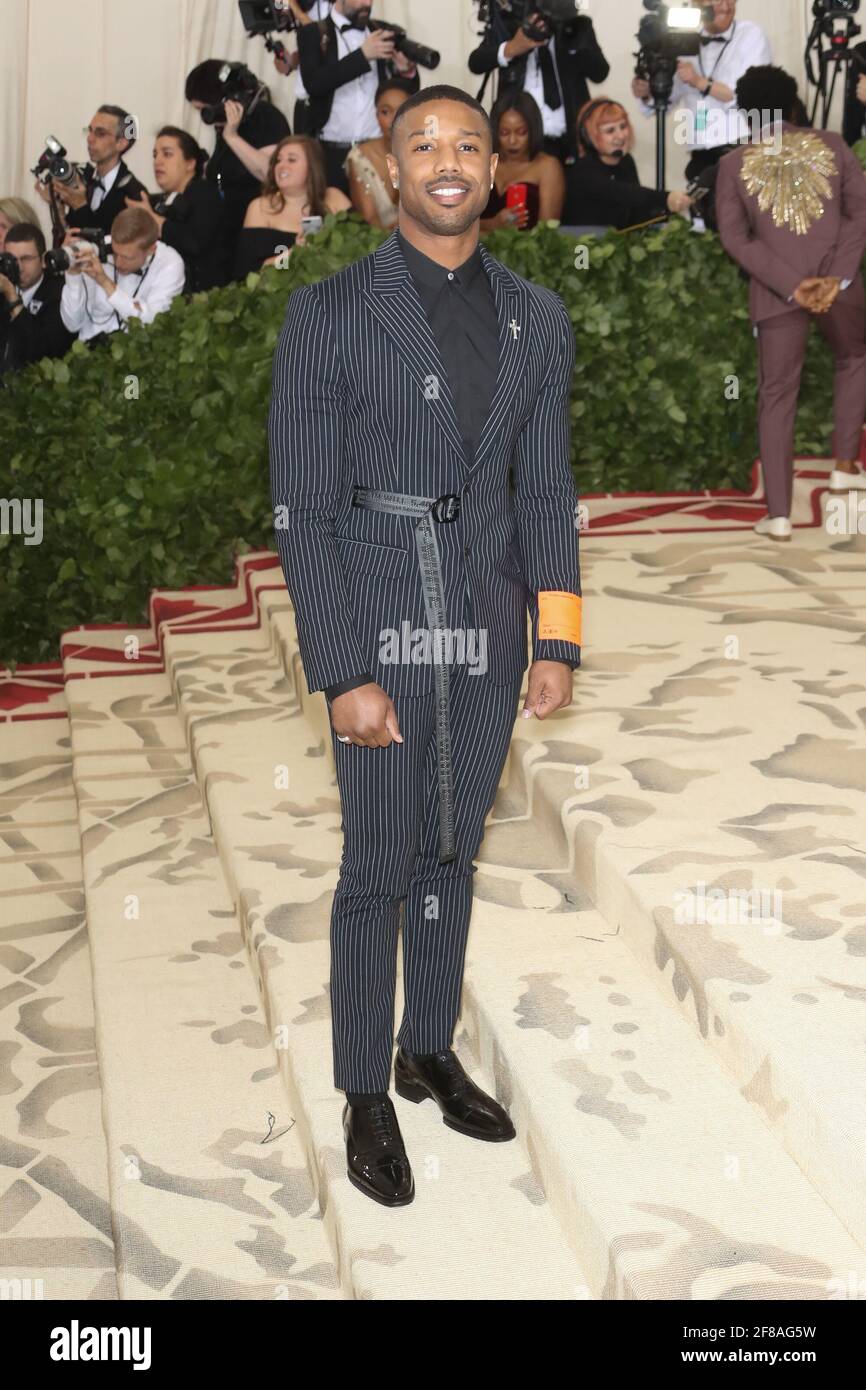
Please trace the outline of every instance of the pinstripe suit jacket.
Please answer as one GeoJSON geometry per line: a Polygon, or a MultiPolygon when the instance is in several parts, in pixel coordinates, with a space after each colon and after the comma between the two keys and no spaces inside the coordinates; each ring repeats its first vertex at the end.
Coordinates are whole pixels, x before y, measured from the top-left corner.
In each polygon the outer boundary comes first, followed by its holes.
{"type": "Polygon", "coordinates": [[[472,462],[467,461],[446,369],[394,232],[375,252],[322,281],[301,287],[291,294],[274,361],[269,427],[272,495],[278,551],[296,614],[300,654],[311,694],[368,670],[389,694],[424,694],[433,687],[433,666],[407,656],[406,633],[428,628],[414,534],[416,519],[351,506],[354,484],[426,497],[460,493],[461,515],[451,523],[434,523],[442,564],[447,626],[486,629],[486,673],[476,678],[506,684],[527,668],[527,607],[532,620],[534,658],[580,663],[580,647],[566,640],[537,640],[539,589],[580,594],[576,492],[570,464],[569,401],[576,352],[571,320],[560,296],[513,273],[481,246],[483,264],[493,289],[501,336],[496,392],[472,462]],[[383,633],[396,630],[404,660],[384,660],[383,633]]]}

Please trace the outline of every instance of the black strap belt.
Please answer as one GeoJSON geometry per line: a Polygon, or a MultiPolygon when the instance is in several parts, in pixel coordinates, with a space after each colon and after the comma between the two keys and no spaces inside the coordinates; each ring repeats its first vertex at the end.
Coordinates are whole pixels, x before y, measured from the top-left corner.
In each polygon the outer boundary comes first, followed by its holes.
{"type": "Polygon", "coordinates": [[[433,647],[435,694],[435,727],[439,801],[440,863],[455,859],[454,792],[452,754],[449,715],[449,671],[441,656],[447,626],[440,555],[433,522],[446,523],[455,520],[460,512],[460,494],[444,494],[438,498],[419,497],[356,486],[353,493],[352,505],[378,511],[419,517],[415,535],[426,611],[433,647]],[[437,630],[442,632],[442,638],[437,637],[437,630]]]}

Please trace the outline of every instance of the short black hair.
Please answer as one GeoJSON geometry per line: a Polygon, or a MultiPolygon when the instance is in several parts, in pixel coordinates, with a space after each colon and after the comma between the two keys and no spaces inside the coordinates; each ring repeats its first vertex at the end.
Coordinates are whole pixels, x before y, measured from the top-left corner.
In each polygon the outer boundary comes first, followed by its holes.
{"type": "Polygon", "coordinates": [[[796,79],[781,67],[768,64],[751,66],[738,80],[736,88],[737,106],[744,112],[756,111],[781,112],[781,119],[789,120],[798,113],[798,85],[796,79]]]}
{"type": "Polygon", "coordinates": [[[118,121],[118,138],[125,138],[128,142],[128,149],[132,148],[136,141],[136,136],[127,134],[127,128],[135,129],[135,122],[130,113],[120,106],[109,104],[99,104],[98,112],[110,115],[118,121]]]}
{"type": "Polygon", "coordinates": [[[41,228],[34,223],[22,222],[12,226],[7,233],[5,239],[6,244],[30,242],[35,243],[40,260],[44,255],[46,250],[46,240],[41,228]]]}
{"type": "Polygon", "coordinates": [[[529,135],[529,159],[533,161],[542,150],[544,145],[543,119],[537,103],[530,93],[510,86],[500,95],[495,104],[490,118],[493,132],[493,150],[499,154],[499,126],[502,115],[509,110],[517,111],[527,124],[529,135]]]}
{"type": "Polygon", "coordinates": [[[490,139],[491,147],[493,143],[493,133],[489,117],[483,106],[473,97],[461,89],[445,84],[439,84],[426,88],[422,88],[401,105],[394,118],[391,129],[391,142],[393,147],[395,131],[399,122],[403,121],[412,110],[434,101],[450,100],[467,106],[477,115],[481,117],[490,139]]]}

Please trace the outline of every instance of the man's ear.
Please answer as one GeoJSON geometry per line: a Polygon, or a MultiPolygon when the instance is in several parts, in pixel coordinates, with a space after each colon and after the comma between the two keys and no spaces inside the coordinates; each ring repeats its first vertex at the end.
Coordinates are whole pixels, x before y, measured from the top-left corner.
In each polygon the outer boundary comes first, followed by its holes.
{"type": "Polygon", "coordinates": [[[395,186],[399,186],[399,166],[396,158],[389,152],[386,156],[386,162],[391,180],[395,186]]]}
{"type": "Polygon", "coordinates": [[[499,155],[495,153],[491,155],[490,173],[491,185],[494,183],[495,173],[499,160],[499,155]]]}

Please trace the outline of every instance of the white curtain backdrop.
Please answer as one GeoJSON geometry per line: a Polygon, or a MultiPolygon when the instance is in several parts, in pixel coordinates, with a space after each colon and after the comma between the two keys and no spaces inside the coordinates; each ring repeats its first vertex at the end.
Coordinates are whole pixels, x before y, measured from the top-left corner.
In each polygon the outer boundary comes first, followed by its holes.
{"type": "MultiPolygon", "coordinates": [[[[0,0],[3,42],[0,54],[0,196],[15,194],[34,200],[30,170],[50,132],[63,142],[76,160],[87,158],[82,130],[101,101],[123,106],[137,117],[142,135],[128,162],[147,187],[154,188],[150,152],[155,131],[166,122],[185,126],[209,149],[213,136],[183,99],[184,76],[198,62],[209,57],[243,60],[270,85],[274,100],[292,120],[294,80],[279,76],[262,41],[247,39],[235,0],[150,0],[137,5],[127,0],[0,0]]],[[[440,50],[443,60],[435,73],[421,72],[424,86],[436,81],[452,83],[476,95],[481,80],[469,72],[465,61],[477,42],[478,26],[472,0],[375,0],[374,14],[402,24],[414,38],[440,50]]],[[[636,33],[643,0],[589,0],[589,11],[612,69],[604,93],[621,98],[634,113],[637,142],[635,153],[644,181],[654,183],[654,122],[641,117],[629,92],[636,33]]],[[[796,76],[804,91],[803,51],[811,14],[811,0],[739,0],[738,16],[761,23],[769,35],[775,60],[796,76]]],[[[673,121],[669,121],[669,186],[681,186],[685,155],[672,141],[673,121]]],[[[491,80],[485,102],[490,107],[491,80]]]]}

